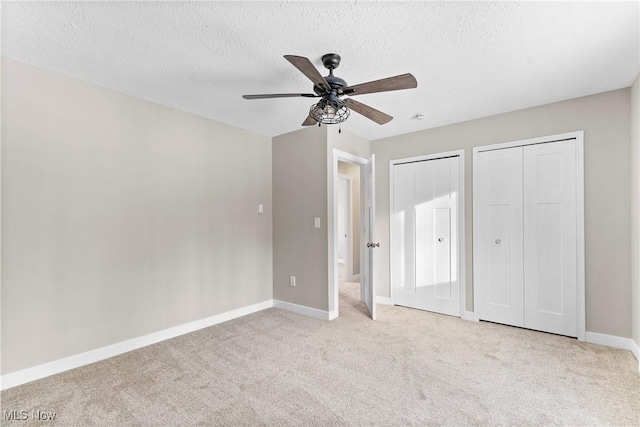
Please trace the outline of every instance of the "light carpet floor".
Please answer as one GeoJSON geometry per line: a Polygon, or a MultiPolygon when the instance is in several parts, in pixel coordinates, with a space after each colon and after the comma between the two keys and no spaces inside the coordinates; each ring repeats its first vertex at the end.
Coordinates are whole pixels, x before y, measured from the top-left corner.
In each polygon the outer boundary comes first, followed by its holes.
{"type": "MultiPolygon", "coordinates": [[[[635,359],[630,352],[579,342],[573,339],[483,322],[478,323],[406,308],[378,305],[379,321],[368,320],[364,305],[359,301],[358,284],[341,285],[340,317],[328,323],[277,309],[270,309],[6,391],[2,392],[2,409],[57,411],[56,425],[168,425],[291,426],[500,425],[640,425],[640,377],[635,359]]],[[[40,421],[10,422],[3,419],[2,425],[46,425],[40,421]]]]}

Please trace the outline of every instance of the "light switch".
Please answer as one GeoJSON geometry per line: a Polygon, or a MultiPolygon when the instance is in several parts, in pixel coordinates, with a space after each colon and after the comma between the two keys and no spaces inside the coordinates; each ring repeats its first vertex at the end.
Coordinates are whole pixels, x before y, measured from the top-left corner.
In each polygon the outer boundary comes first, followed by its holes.
{"type": "Polygon", "coordinates": [[[319,217],[315,217],[314,220],[314,227],[316,228],[320,228],[320,219],[319,217]]]}
{"type": "Polygon", "coordinates": [[[259,214],[263,214],[264,212],[264,208],[263,204],[259,204],[258,207],[258,212],[259,214]]]}

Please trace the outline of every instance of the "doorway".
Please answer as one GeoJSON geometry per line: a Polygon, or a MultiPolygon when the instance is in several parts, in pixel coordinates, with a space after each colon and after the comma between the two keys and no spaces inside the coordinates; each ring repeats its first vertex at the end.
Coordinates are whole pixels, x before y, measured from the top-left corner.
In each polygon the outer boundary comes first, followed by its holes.
{"type": "Polygon", "coordinates": [[[328,195],[329,199],[329,230],[329,318],[333,319],[339,316],[340,293],[340,282],[351,283],[351,287],[356,286],[355,293],[360,294],[353,300],[359,303],[364,303],[363,310],[370,318],[375,319],[375,306],[373,272],[373,249],[379,245],[373,243],[375,216],[375,180],[374,157],[367,159],[334,149],[333,154],[333,170],[329,173],[330,182],[328,195]]]}

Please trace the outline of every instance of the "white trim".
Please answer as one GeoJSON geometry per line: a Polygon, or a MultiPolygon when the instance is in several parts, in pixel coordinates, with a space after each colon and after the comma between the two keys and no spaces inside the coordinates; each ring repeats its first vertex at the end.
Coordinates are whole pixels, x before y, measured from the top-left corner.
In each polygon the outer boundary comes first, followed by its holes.
{"type": "Polygon", "coordinates": [[[479,323],[480,319],[478,308],[477,298],[478,294],[477,276],[478,268],[478,257],[475,255],[480,252],[478,240],[476,237],[477,230],[475,221],[479,214],[478,211],[478,207],[476,203],[476,195],[478,194],[477,173],[476,167],[477,163],[478,150],[474,147],[472,150],[472,261],[473,281],[472,285],[473,291],[473,312],[475,321],[479,323]]]}
{"type": "Polygon", "coordinates": [[[477,317],[474,312],[466,310],[465,309],[462,313],[462,319],[472,321],[474,321],[478,322],[479,321],[477,317]]]}
{"type": "Polygon", "coordinates": [[[365,165],[368,161],[368,159],[363,158],[353,154],[333,148],[334,158],[338,157],[340,161],[346,162],[347,163],[365,165]]]}
{"type": "MultiPolygon", "coordinates": [[[[449,157],[459,157],[459,197],[458,230],[459,237],[458,242],[458,253],[460,297],[460,309],[461,317],[465,319],[466,313],[466,261],[465,224],[466,220],[465,203],[465,149],[436,153],[400,159],[389,160],[389,188],[390,192],[389,205],[389,243],[390,248],[394,248],[394,243],[391,223],[393,216],[394,184],[393,177],[393,167],[398,164],[410,162],[415,162],[432,160],[449,157]]],[[[392,305],[395,304],[395,284],[393,283],[394,273],[394,264],[391,259],[392,254],[390,249],[389,254],[390,276],[389,286],[390,288],[390,298],[392,305]]]]}
{"type": "Polygon", "coordinates": [[[636,360],[640,361],[640,350],[634,339],[592,332],[587,331],[585,334],[586,342],[594,344],[597,344],[630,351],[635,356],[636,360]]]}
{"type": "Polygon", "coordinates": [[[575,131],[566,133],[546,136],[533,138],[522,140],[487,145],[475,147],[472,149],[474,154],[477,153],[490,150],[496,150],[523,146],[535,144],[554,142],[561,140],[570,139],[583,140],[584,131],[575,131]]]}
{"type": "Polygon", "coordinates": [[[392,301],[390,297],[379,296],[375,296],[375,302],[378,304],[389,305],[393,305],[392,301]]]}
{"type": "Polygon", "coordinates": [[[389,184],[389,234],[389,293],[392,304],[395,304],[395,285],[394,281],[395,273],[395,269],[392,257],[392,254],[394,246],[393,222],[394,194],[394,166],[396,161],[390,159],[388,168],[389,184]]]}
{"type": "MultiPolygon", "coordinates": [[[[584,130],[566,133],[546,136],[509,142],[476,147],[472,148],[473,156],[473,195],[478,194],[475,176],[475,167],[478,153],[489,150],[494,150],[525,146],[534,144],[549,143],[561,140],[575,139],[576,146],[577,216],[577,274],[576,278],[577,294],[577,340],[586,341],[586,308],[585,285],[585,252],[584,199],[584,130]]],[[[476,276],[474,276],[473,285],[475,320],[479,320],[478,309],[475,297],[478,293],[476,276]]],[[[478,239],[473,238],[473,254],[478,253],[478,239]]],[[[472,258],[474,272],[478,271],[477,264],[477,256],[472,258]]],[[[475,221],[478,206],[474,202],[472,216],[475,221]]],[[[477,229],[473,227],[474,238],[477,229]]]]}
{"type": "Polygon", "coordinates": [[[577,180],[576,185],[577,197],[577,201],[576,205],[577,209],[577,232],[576,236],[577,240],[577,277],[576,275],[577,284],[578,336],[578,340],[582,341],[586,340],[586,282],[585,273],[586,269],[585,260],[585,250],[584,197],[584,131],[574,132],[576,139],[576,170],[577,180]]]}
{"type": "Polygon", "coordinates": [[[96,349],[4,375],[0,379],[0,390],[4,390],[53,375],[119,355],[169,339],[254,313],[274,306],[273,300],[267,300],[262,302],[223,313],[146,335],[96,349]]]}
{"type": "Polygon", "coordinates": [[[356,274],[354,275],[353,275],[350,281],[353,282],[361,281],[360,280],[360,274],[356,274]]]}
{"type": "Polygon", "coordinates": [[[273,300],[273,307],[276,308],[282,309],[299,314],[323,320],[330,320],[333,318],[331,316],[335,314],[337,318],[337,313],[335,310],[330,312],[317,309],[288,302],[284,301],[277,300],[273,300]]]}
{"type": "Polygon", "coordinates": [[[465,225],[466,221],[465,185],[465,171],[466,165],[465,150],[458,150],[459,156],[459,189],[460,193],[459,200],[458,226],[459,240],[458,254],[460,291],[461,317],[465,319],[467,314],[466,305],[467,298],[466,291],[466,229],[465,225]]]}

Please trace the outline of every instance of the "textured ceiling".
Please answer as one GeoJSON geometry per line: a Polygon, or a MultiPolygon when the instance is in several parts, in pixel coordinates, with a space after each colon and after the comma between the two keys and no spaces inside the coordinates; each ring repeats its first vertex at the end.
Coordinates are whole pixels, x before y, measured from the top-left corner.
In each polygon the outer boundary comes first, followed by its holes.
{"type": "Polygon", "coordinates": [[[327,52],[337,52],[343,59],[335,74],[353,84],[409,72],[417,78],[418,89],[358,96],[357,100],[394,116],[394,120],[382,127],[354,113],[342,127],[371,140],[630,86],[639,71],[639,2],[570,2],[134,2],[2,2],[2,55],[142,98],[271,136],[299,129],[313,100],[304,98],[289,98],[244,101],[240,95],[259,93],[310,92],[313,84],[282,57],[286,54],[306,56],[326,75],[319,58],[327,52]],[[412,117],[417,113],[424,113],[424,121],[412,117]]]}

